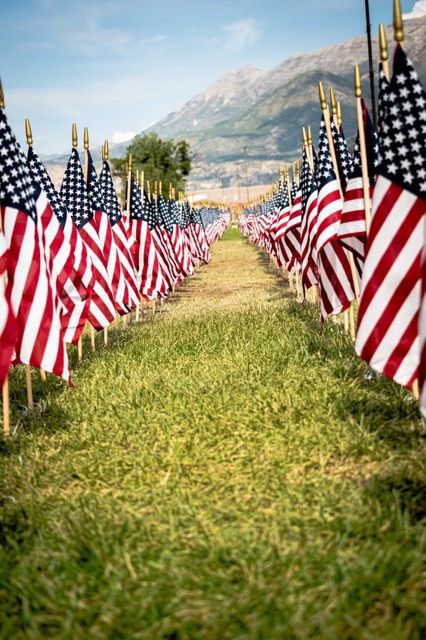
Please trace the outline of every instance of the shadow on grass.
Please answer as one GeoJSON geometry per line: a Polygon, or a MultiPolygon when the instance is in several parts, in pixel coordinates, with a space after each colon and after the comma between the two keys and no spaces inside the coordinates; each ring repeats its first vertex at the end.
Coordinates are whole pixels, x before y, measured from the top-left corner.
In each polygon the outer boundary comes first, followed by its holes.
{"type": "MultiPolygon", "coordinates": [[[[394,467],[382,474],[376,475],[369,478],[365,481],[364,488],[364,493],[367,500],[378,502],[385,508],[392,512],[398,511],[403,514],[410,524],[414,525],[418,523],[426,522],[426,481],[425,477],[418,468],[412,468],[405,465],[401,467],[394,467]]],[[[418,460],[418,467],[422,464],[424,470],[425,457],[423,454],[423,460],[418,460]]]]}

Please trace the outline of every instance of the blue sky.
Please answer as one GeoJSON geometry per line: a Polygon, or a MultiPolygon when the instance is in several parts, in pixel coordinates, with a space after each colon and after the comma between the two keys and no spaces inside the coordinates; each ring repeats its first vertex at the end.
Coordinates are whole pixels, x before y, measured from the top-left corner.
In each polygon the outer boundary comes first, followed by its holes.
{"type": "MultiPolygon", "coordinates": [[[[247,63],[267,69],[279,64],[288,56],[336,43],[364,32],[364,0],[190,0],[14,0],[0,0],[0,22],[2,26],[0,67],[9,118],[21,140],[25,116],[31,119],[36,149],[42,153],[61,153],[69,148],[71,122],[76,121],[80,129],[88,125],[92,144],[101,143],[105,137],[117,140],[145,128],[177,108],[224,73],[247,63]]],[[[373,31],[379,22],[390,23],[392,18],[392,0],[371,0],[373,31]]],[[[403,11],[411,12],[415,0],[402,0],[403,11]]],[[[416,5],[425,8],[426,0],[420,0],[416,5]]]]}

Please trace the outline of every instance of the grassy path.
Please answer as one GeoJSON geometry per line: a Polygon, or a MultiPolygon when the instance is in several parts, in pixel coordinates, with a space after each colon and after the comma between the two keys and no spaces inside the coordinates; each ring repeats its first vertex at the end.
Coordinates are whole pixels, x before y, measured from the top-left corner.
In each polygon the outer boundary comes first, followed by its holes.
{"type": "MultiPolygon", "coordinates": [[[[65,389],[52,378],[45,386],[35,379],[37,406],[31,414],[20,409],[18,437],[0,444],[0,639],[198,640],[419,639],[426,636],[424,529],[426,510],[425,447],[416,407],[404,391],[381,379],[369,380],[364,365],[354,357],[351,343],[334,324],[321,336],[315,309],[294,304],[282,283],[257,251],[231,230],[215,249],[213,262],[182,288],[160,313],[123,332],[115,332],[112,346],[86,358],[75,374],[76,389],[65,389]]],[[[14,379],[15,415],[23,399],[21,378],[14,379]]]]}

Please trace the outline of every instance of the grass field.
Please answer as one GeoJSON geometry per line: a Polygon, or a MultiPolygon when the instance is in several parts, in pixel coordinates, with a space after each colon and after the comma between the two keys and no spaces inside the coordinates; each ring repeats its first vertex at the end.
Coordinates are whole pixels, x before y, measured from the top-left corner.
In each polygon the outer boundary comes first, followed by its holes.
{"type": "Polygon", "coordinates": [[[85,358],[74,374],[75,390],[51,378],[44,386],[34,373],[36,406],[31,413],[23,409],[25,391],[21,372],[11,380],[17,436],[1,443],[0,564],[0,637],[6,639],[135,639],[154,640],[421,639],[426,637],[426,580],[424,554],[426,507],[425,434],[410,395],[390,382],[373,376],[353,354],[353,346],[339,325],[329,324],[321,334],[317,309],[295,303],[268,261],[233,230],[215,247],[213,261],[188,283],[153,317],[111,334],[111,346],[85,358]]]}

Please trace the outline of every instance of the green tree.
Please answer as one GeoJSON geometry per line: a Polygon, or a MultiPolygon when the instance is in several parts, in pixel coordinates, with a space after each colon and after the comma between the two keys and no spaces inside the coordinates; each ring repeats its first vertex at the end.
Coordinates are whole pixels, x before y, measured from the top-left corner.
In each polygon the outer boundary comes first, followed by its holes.
{"type": "Polygon", "coordinates": [[[135,137],[127,149],[127,158],[111,158],[115,175],[121,176],[125,182],[126,176],[126,168],[129,154],[132,153],[132,166],[134,171],[139,170],[144,172],[145,180],[149,180],[152,187],[156,181],[162,183],[164,195],[168,195],[169,183],[175,188],[176,192],[185,190],[186,180],[191,170],[191,154],[189,144],[184,140],[162,140],[155,131],[147,134],[140,134],[135,137]]]}

